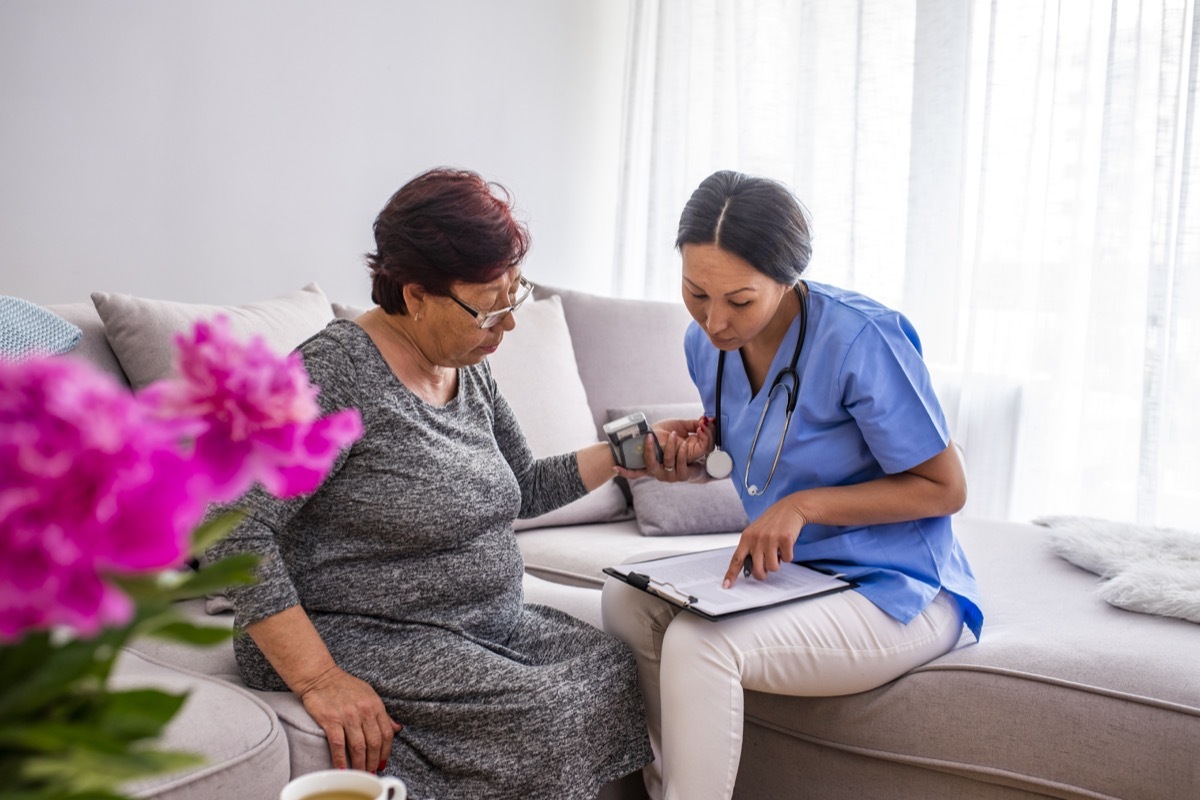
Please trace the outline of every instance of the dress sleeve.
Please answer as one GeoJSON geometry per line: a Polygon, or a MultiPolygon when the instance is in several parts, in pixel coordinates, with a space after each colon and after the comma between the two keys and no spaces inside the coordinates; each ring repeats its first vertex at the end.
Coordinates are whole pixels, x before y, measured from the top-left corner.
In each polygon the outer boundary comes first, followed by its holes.
{"type": "Polygon", "coordinates": [[[518,516],[523,519],[539,516],[588,494],[581,477],[575,452],[571,452],[539,459],[535,458],[511,408],[497,387],[489,369],[486,374],[493,403],[494,418],[493,427],[497,445],[515,475],[521,494],[521,509],[518,516]]]}
{"type": "MultiPolygon", "coordinates": [[[[237,553],[253,553],[261,558],[256,570],[257,582],[249,586],[229,587],[227,594],[235,609],[236,625],[242,628],[299,604],[300,599],[280,553],[278,536],[309,499],[311,494],[284,500],[271,495],[260,486],[255,486],[241,499],[227,507],[241,510],[247,517],[222,540],[208,549],[207,556],[212,561],[237,553]]],[[[355,363],[343,346],[331,337],[318,334],[299,347],[311,382],[319,388],[318,403],[322,416],[350,407],[359,407],[355,363]]],[[[324,482],[333,480],[352,452],[353,446],[340,452],[324,482]]],[[[212,515],[226,509],[215,509],[212,515]]]]}
{"type": "Polygon", "coordinates": [[[869,320],[849,347],[839,375],[843,406],[854,417],[871,452],[885,472],[895,474],[912,468],[940,453],[949,443],[949,432],[942,408],[933,390],[928,370],[922,356],[919,338],[911,323],[901,314],[894,313],[869,320]]]}

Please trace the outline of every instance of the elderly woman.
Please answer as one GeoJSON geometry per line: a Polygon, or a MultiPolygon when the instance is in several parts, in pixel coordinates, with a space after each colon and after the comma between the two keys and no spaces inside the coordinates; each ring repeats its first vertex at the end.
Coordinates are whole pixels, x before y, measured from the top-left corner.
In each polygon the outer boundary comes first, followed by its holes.
{"type": "Polygon", "coordinates": [[[593,799],[602,784],[639,769],[651,758],[633,656],[620,641],[553,608],[522,604],[523,563],[511,524],[515,518],[539,515],[576,499],[614,476],[614,461],[605,443],[541,460],[533,455],[485,360],[501,343],[533,286],[520,274],[529,234],[513,217],[508,192],[471,172],[436,169],[414,178],[392,197],[374,223],[376,251],[368,255],[375,307],[352,321],[338,319],[298,348],[326,412],[353,406],[361,412],[365,433],[338,461],[323,485],[311,495],[284,502],[257,491],[242,502],[249,518],[216,548],[218,555],[247,550],[262,555],[257,585],[232,590],[236,613],[238,662],[247,685],[262,690],[292,690],[326,733],[334,766],[384,771],[406,780],[411,798],[593,799]]]}

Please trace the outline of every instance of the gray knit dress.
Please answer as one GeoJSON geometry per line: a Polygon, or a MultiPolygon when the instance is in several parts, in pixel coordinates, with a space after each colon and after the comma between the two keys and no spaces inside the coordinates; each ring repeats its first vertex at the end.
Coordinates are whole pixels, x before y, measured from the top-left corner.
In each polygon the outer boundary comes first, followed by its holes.
{"type": "MultiPolygon", "coordinates": [[[[299,603],[305,608],[339,667],[371,684],[392,717],[405,726],[395,739],[386,770],[405,781],[414,800],[593,800],[603,783],[637,770],[651,759],[634,660],[622,642],[550,606],[522,604],[523,560],[511,525],[515,518],[541,514],[585,494],[574,454],[535,460],[486,363],[459,370],[458,396],[442,407],[427,404],[398,381],[366,332],[355,323],[338,320],[299,347],[324,412],[353,406],[361,411],[365,435],[339,458],[326,482],[310,496],[282,502],[256,489],[240,504],[250,516],[211,552],[214,557],[247,550],[262,555],[257,585],[231,590],[238,630],[299,603]]],[[[287,688],[248,636],[238,636],[234,649],[247,685],[267,691],[287,688]]]]}

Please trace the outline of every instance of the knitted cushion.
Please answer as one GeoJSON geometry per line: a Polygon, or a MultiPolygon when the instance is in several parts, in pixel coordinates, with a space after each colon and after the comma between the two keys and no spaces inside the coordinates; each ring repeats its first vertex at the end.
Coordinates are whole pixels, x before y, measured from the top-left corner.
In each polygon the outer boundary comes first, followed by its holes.
{"type": "Polygon", "coordinates": [[[0,296],[0,358],[17,359],[36,354],[60,354],[68,352],[78,344],[82,335],[81,329],[48,310],[28,301],[8,296],[0,296]]]}

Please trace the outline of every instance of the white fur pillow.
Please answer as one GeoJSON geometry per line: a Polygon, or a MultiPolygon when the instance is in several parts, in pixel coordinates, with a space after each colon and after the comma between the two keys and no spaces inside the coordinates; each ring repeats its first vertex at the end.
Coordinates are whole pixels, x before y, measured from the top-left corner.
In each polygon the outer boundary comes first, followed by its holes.
{"type": "Polygon", "coordinates": [[[1109,604],[1137,612],[1175,617],[1200,624],[1200,533],[1173,529],[1163,529],[1085,517],[1052,516],[1037,519],[1033,522],[1051,528],[1048,541],[1052,549],[1063,558],[1103,577],[1098,593],[1109,604]]]}

